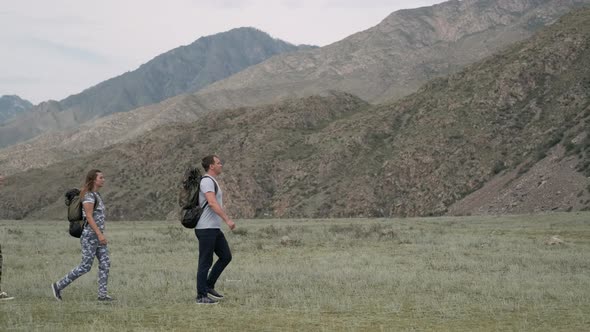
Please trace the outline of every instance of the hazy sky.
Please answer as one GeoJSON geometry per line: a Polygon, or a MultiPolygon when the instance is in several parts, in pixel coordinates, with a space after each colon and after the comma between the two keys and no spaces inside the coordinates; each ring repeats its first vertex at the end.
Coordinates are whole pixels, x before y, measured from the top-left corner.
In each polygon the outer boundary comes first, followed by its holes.
{"type": "Polygon", "coordinates": [[[0,54],[0,95],[15,94],[36,104],[47,99],[59,100],[82,91],[105,80],[133,70],[160,54],[182,45],[190,44],[198,38],[239,27],[254,27],[266,32],[272,36],[294,44],[309,44],[324,46],[376,25],[389,14],[399,9],[421,7],[443,2],[443,0],[198,0],[104,0],[97,1],[82,0],[0,0],[0,39],[2,47],[0,54]]]}

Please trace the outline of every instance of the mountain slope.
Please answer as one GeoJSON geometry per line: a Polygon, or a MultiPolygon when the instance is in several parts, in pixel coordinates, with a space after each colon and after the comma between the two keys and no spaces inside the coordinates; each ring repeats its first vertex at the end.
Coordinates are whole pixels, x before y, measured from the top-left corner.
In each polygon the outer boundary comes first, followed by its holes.
{"type": "Polygon", "coordinates": [[[326,47],[279,55],[205,88],[194,94],[175,97],[153,105],[142,107],[127,113],[116,114],[89,123],[81,128],[44,135],[33,141],[0,150],[0,172],[11,174],[33,167],[42,167],[58,161],[139,136],[156,127],[173,122],[185,122],[197,120],[204,113],[215,110],[272,103],[282,99],[311,95],[335,89],[349,92],[370,101],[394,100],[414,91],[430,78],[453,72],[467,64],[485,57],[515,41],[523,39],[547,24],[554,22],[558,16],[577,6],[590,3],[590,0],[568,0],[560,1],[538,0],[467,0],[463,1],[451,1],[434,6],[395,12],[373,28],[358,33],[326,47]]]}
{"type": "MultiPolygon", "coordinates": [[[[194,123],[160,127],[130,142],[116,145],[75,161],[66,162],[8,177],[5,191],[0,192],[0,218],[56,218],[63,214],[61,193],[81,179],[85,170],[95,166],[104,170],[110,180],[104,193],[113,219],[159,219],[172,215],[175,208],[175,189],[184,165],[212,152],[224,158],[225,173],[221,178],[227,197],[227,207],[234,217],[310,217],[439,215],[447,213],[452,205],[504,174],[516,172],[521,179],[534,175],[535,169],[557,150],[564,149],[563,165],[571,165],[572,157],[579,173],[590,172],[590,84],[590,8],[569,14],[528,41],[520,43],[448,77],[432,80],[416,93],[394,103],[372,106],[351,95],[334,92],[322,96],[290,100],[267,106],[208,113],[194,123]]],[[[573,208],[590,209],[590,195],[586,189],[575,198],[586,202],[573,208]]],[[[558,209],[566,210],[571,202],[556,202],[558,209]]],[[[538,206],[528,208],[543,211],[555,208],[538,206]]],[[[589,180],[581,176],[583,188],[588,188],[589,180]]],[[[553,196],[561,193],[544,191],[553,196]]]]}
{"type": "Polygon", "coordinates": [[[180,94],[194,92],[213,82],[227,77],[247,67],[258,63],[276,54],[311,48],[306,46],[298,47],[274,38],[261,31],[251,28],[239,28],[226,32],[201,38],[189,45],[176,48],[153,59],[136,70],[105,81],[80,93],[69,97],[59,102],[54,101],[43,103],[27,114],[0,126],[0,147],[10,145],[33,137],[42,133],[75,127],[82,123],[114,113],[127,111],[145,105],[149,105],[180,94]]]}
{"type": "Polygon", "coordinates": [[[317,130],[334,120],[368,108],[368,104],[353,96],[335,93],[320,97],[313,97],[303,100],[292,100],[276,105],[269,105],[250,110],[238,109],[206,114],[202,121],[160,127],[136,140],[123,144],[118,144],[85,157],[52,165],[44,169],[34,169],[8,177],[0,197],[0,218],[56,218],[63,212],[62,192],[69,187],[77,186],[82,174],[90,167],[97,167],[104,171],[110,180],[104,193],[105,200],[113,202],[109,206],[109,219],[128,219],[161,218],[172,211],[176,205],[176,185],[186,164],[195,162],[207,153],[216,152],[223,156],[237,155],[249,150],[255,157],[242,160],[233,164],[227,158],[225,168],[251,172],[248,178],[234,178],[245,184],[251,184],[250,188],[261,198],[258,205],[250,206],[249,202],[257,196],[241,195],[234,182],[222,182],[226,191],[224,201],[231,205],[231,202],[242,202],[233,209],[244,215],[255,215],[265,203],[264,195],[269,195],[250,177],[258,177],[263,182],[269,181],[262,175],[267,166],[257,169],[255,165],[265,165],[265,159],[275,158],[277,150],[299,149],[300,134],[317,130]],[[137,206],[131,212],[126,206],[137,206]],[[18,183],[19,191],[12,191],[18,183]]]}
{"type": "Polygon", "coordinates": [[[529,37],[540,28],[551,23],[574,7],[590,3],[588,0],[466,0],[462,1],[450,1],[429,7],[394,12],[373,28],[353,35],[331,45],[318,49],[275,57],[207,87],[200,94],[227,94],[245,103],[254,104],[263,96],[265,101],[283,97],[305,96],[327,90],[338,90],[351,93],[371,102],[381,102],[399,98],[415,91],[425,82],[435,77],[448,75],[515,42],[529,37]]]}

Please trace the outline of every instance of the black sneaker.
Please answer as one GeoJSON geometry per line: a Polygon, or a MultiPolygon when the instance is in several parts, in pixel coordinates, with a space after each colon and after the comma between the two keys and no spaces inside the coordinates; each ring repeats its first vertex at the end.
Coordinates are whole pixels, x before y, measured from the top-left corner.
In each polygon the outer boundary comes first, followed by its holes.
{"type": "Polygon", "coordinates": [[[210,289],[207,290],[208,293],[212,298],[217,299],[219,300],[224,298],[224,296],[216,291],[216,290],[210,288],[210,289]]]}
{"type": "Polygon", "coordinates": [[[105,302],[110,302],[114,301],[114,298],[110,297],[112,296],[106,295],[104,296],[100,296],[98,297],[98,301],[105,302]]]}
{"type": "Polygon", "coordinates": [[[196,302],[198,303],[196,304],[217,304],[218,302],[219,301],[210,298],[206,296],[201,296],[203,297],[198,297],[196,302]]]}
{"type": "Polygon", "coordinates": [[[61,301],[62,301],[61,292],[58,288],[56,283],[54,283],[51,285],[53,294],[56,300],[61,301]]]}

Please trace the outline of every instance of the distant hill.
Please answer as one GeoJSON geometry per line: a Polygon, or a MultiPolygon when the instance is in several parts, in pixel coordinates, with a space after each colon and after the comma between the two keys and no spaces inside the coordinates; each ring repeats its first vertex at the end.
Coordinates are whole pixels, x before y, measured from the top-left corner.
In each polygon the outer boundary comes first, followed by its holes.
{"type": "Polygon", "coordinates": [[[117,144],[81,158],[9,176],[0,195],[0,218],[57,218],[64,215],[62,193],[70,186],[78,185],[85,171],[94,166],[104,170],[109,180],[104,194],[111,219],[160,219],[173,216],[176,209],[176,189],[183,166],[209,153],[218,153],[224,160],[224,173],[221,177],[228,209],[234,217],[275,217],[420,216],[476,212],[495,204],[501,211],[501,196],[506,188],[518,198],[509,203],[526,207],[528,211],[579,210],[590,208],[590,142],[589,131],[590,111],[590,9],[575,11],[530,39],[519,43],[447,77],[431,80],[416,93],[395,102],[373,106],[350,94],[335,92],[273,104],[207,113],[197,122],[159,127],[126,143],[117,144]],[[551,184],[553,179],[564,179],[563,174],[574,177],[574,183],[559,187],[551,184]],[[456,206],[471,196],[476,203],[456,206]],[[481,190],[487,190],[483,200],[473,196],[481,190]],[[545,178],[537,177],[541,168],[545,178]],[[537,200],[536,206],[525,205],[537,200]]]}
{"type": "Polygon", "coordinates": [[[0,97],[0,123],[4,122],[31,109],[34,105],[32,103],[19,97],[15,95],[4,95],[0,97]]]}
{"type": "Polygon", "coordinates": [[[157,57],[133,71],[108,80],[58,102],[54,101],[45,102],[26,114],[0,126],[0,148],[37,136],[42,133],[62,130],[75,127],[90,120],[96,119],[112,113],[123,112],[145,105],[156,103],[170,97],[185,93],[192,93],[216,81],[227,77],[247,67],[261,62],[276,54],[314,48],[309,46],[296,46],[274,38],[263,32],[253,28],[240,28],[201,38],[189,45],[176,48],[157,57]]]}
{"type": "Polygon", "coordinates": [[[0,150],[0,171],[8,174],[34,167],[42,167],[61,160],[134,138],[165,124],[194,121],[207,112],[237,107],[262,105],[277,102],[285,98],[297,98],[334,90],[346,91],[372,103],[391,102],[413,92],[430,79],[449,74],[486,57],[514,42],[527,38],[544,26],[553,23],[561,14],[584,4],[590,4],[590,0],[467,0],[463,1],[450,1],[429,7],[397,11],[372,28],[355,34],[326,47],[278,55],[204,88],[193,94],[182,95],[136,109],[128,113],[119,113],[96,120],[74,130],[64,130],[41,136],[24,144],[0,150]]]}

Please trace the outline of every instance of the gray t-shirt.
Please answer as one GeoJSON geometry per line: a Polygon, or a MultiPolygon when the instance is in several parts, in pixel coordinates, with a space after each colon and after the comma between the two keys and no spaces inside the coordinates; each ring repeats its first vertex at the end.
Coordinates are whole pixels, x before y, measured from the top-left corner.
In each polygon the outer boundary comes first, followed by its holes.
{"type": "MultiPolygon", "coordinates": [[[[207,201],[204,193],[211,192],[215,192],[215,186],[217,186],[217,190],[216,197],[218,203],[223,209],[223,195],[222,191],[217,182],[213,177],[207,175],[202,178],[200,183],[199,200],[200,206],[203,207],[207,201]]],[[[207,204],[202,213],[198,223],[195,229],[206,229],[215,228],[220,229],[221,227],[222,218],[214,212],[208,204],[207,204]]]]}
{"type": "MultiPolygon", "coordinates": [[[[95,196],[99,199],[94,210],[93,215],[94,220],[100,230],[104,232],[105,226],[105,206],[100,196],[97,192],[87,192],[84,197],[82,203],[92,203],[94,207],[95,200],[95,196]]],[[[83,218],[86,218],[86,213],[83,207],[82,210],[83,218]]],[[[86,227],[90,228],[88,225],[86,227]]]]}

